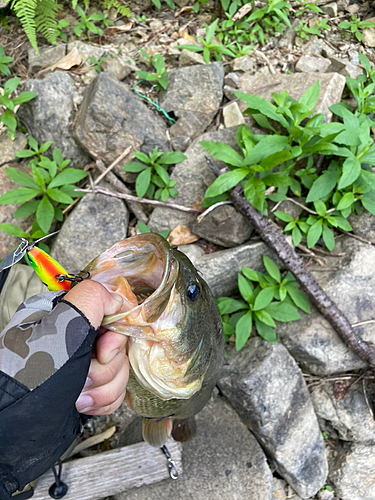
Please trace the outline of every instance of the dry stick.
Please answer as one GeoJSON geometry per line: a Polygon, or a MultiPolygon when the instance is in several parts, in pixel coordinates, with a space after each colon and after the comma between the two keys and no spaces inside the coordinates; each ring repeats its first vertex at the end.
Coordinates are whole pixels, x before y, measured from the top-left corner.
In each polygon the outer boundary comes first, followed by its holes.
{"type": "MultiPolygon", "coordinates": [[[[360,358],[370,365],[372,369],[375,369],[375,346],[363,341],[355,332],[347,319],[334,303],[315,280],[293,247],[288,244],[281,229],[259,213],[244,197],[241,185],[237,185],[236,187],[229,191],[230,196],[236,209],[248,220],[264,241],[278,256],[281,260],[292,273],[306,294],[314,304],[322,315],[326,318],[349,348],[353,350],[360,358]]],[[[214,171],[217,176],[219,173],[218,169],[207,158],[209,165],[214,171]]]]}
{"type": "Polygon", "coordinates": [[[94,185],[97,185],[113,168],[123,159],[124,159],[131,150],[131,146],[127,147],[124,152],[107,168],[103,171],[100,172],[102,172],[100,176],[95,180],[94,185]]]}
{"type": "MultiPolygon", "coordinates": [[[[108,172],[106,175],[106,179],[118,192],[129,195],[132,193],[116,176],[113,172],[108,172]]],[[[138,220],[147,225],[148,219],[147,215],[144,212],[139,204],[135,201],[131,201],[127,200],[127,204],[129,208],[133,213],[138,220]]],[[[104,164],[101,160],[96,160],[96,166],[99,171],[103,173],[107,170],[104,164]]]]}

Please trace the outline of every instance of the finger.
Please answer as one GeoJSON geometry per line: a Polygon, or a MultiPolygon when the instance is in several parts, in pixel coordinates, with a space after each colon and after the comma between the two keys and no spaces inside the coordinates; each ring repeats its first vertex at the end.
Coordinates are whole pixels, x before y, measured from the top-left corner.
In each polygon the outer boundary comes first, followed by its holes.
{"type": "Polygon", "coordinates": [[[104,334],[97,338],[96,347],[96,357],[99,362],[104,365],[108,364],[117,354],[119,352],[124,349],[127,342],[127,336],[114,332],[108,330],[104,334]]]}
{"type": "Polygon", "coordinates": [[[80,412],[82,413],[86,413],[86,414],[95,416],[100,415],[107,415],[112,413],[119,408],[125,398],[126,390],[125,390],[116,401],[115,401],[109,405],[100,408],[89,410],[91,411],[85,412],[80,412]]]}
{"type": "Polygon", "coordinates": [[[121,349],[109,363],[105,365],[100,363],[96,358],[92,358],[89,371],[85,386],[84,386],[83,390],[88,390],[90,386],[90,388],[98,387],[110,383],[114,379],[124,366],[124,364],[128,367],[128,360],[126,354],[125,349],[121,349]]]}

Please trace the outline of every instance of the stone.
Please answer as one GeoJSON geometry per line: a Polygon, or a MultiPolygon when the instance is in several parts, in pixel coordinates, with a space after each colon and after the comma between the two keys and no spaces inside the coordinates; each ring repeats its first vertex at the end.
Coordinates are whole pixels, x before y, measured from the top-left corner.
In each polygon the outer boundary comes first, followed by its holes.
{"type": "Polygon", "coordinates": [[[334,491],[324,490],[317,494],[317,499],[320,500],[334,500],[335,498],[334,491]]]}
{"type": "Polygon", "coordinates": [[[355,79],[362,73],[362,69],[355,65],[348,60],[337,58],[339,57],[329,57],[330,62],[331,60],[331,65],[329,69],[330,72],[336,72],[344,76],[348,76],[355,79]]]}
{"type": "MultiPolygon", "coordinates": [[[[373,417],[370,412],[363,390],[362,382],[356,384],[350,388],[343,399],[337,399],[335,396],[335,386],[334,382],[328,382],[314,389],[311,396],[315,411],[321,422],[321,428],[326,429],[329,435],[332,428],[341,440],[366,443],[371,444],[375,444],[375,422],[373,417]]],[[[366,397],[368,393],[373,406],[373,394],[374,387],[367,382],[366,397]]],[[[348,381],[348,386],[354,381],[348,381]]]]}
{"type": "Polygon", "coordinates": [[[302,498],[306,499],[316,494],[326,481],[328,469],[324,442],[305,382],[300,369],[290,354],[281,344],[269,343],[258,337],[250,339],[243,349],[239,352],[227,348],[227,358],[218,382],[220,390],[240,416],[242,420],[254,434],[275,466],[277,471],[302,498]]]}
{"type": "Polygon", "coordinates": [[[279,38],[278,42],[278,46],[280,47],[284,47],[292,51],[296,36],[295,28],[300,25],[299,24],[299,19],[295,19],[292,23],[292,28],[287,27],[284,32],[282,36],[279,38]]]}
{"type": "Polygon", "coordinates": [[[105,50],[103,47],[96,46],[77,40],[68,44],[67,53],[70,53],[76,47],[82,59],[82,63],[84,67],[91,66],[89,65],[93,64],[88,61],[88,57],[94,57],[98,61],[108,51],[107,47],[105,50]]]}
{"type": "Polygon", "coordinates": [[[211,402],[196,416],[197,426],[197,435],[190,441],[183,443],[182,457],[183,461],[183,471],[177,481],[166,480],[152,485],[143,486],[114,496],[114,500],[146,500],[155,499],[166,500],[171,498],[187,500],[220,500],[224,498],[240,500],[273,500],[273,484],[272,475],[268,466],[265,455],[257,442],[230,406],[218,396],[214,396],[211,402]]]}
{"type": "MultiPolygon", "coordinates": [[[[318,80],[320,81],[320,97],[315,107],[316,113],[324,113],[324,122],[331,121],[332,114],[328,107],[339,102],[340,102],[345,85],[345,77],[334,73],[310,73],[302,74],[298,73],[290,75],[262,75],[258,73],[253,76],[245,73],[241,78],[241,92],[255,94],[268,100],[273,102],[272,95],[273,91],[279,93],[284,90],[288,91],[291,97],[297,100],[318,80]]],[[[244,101],[240,101],[239,105],[242,112],[248,107],[244,101]]]]}
{"type": "Polygon", "coordinates": [[[15,139],[11,140],[6,132],[2,131],[4,132],[0,136],[0,166],[6,163],[19,160],[15,156],[16,153],[26,148],[27,144],[27,137],[22,133],[16,130],[15,139]]]}
{"type": "Polygon", "coordinates": [[[195,65],[200,64],[205,64],[203,57],[200,53],[192,52],[186,49],[182,49],[179,59],[179,67],[183,67],[195,65]]]}
{"type": "Polygon", "coordinates": [[[315,57],[307,55],[303,55],[298,61],[295,68],[297,72],[308,73],[312,72],[325,73],[331,65],[331,63],[328,59],[320,57],[315,57]]]}
{"type": "Polygon", "coordinates": [[[238,89],[233,87],[230,85],[224,85],[223,90],[225,97],[226,97],[230,100],[234,100],[237,99],[236,95],[233,93],[239,90],[238,89]]]}
{"type": "MultiPolygon", "coordinates": [[[[10,224],[14,224],[20,227],[25,232],[31,225],[34,218],[33,216],[23,219],[14,219],[14,214],[16,210],[22,203],[14,204],[0,205],[0,223],[10,224]]],[[[0,196],[12,190],[20,187],[19,185],[10,180],[6,173],[6,168],[7,166],[18,169],[22,172],[30,174],[30,169],[25,165],[17,165],[13,164],[9,165],[4,164],[0,169],[0,196]]],[[[0,259],[2,259],[16,248],[20,242],[19,238],[5,233],[1,231],[0,234],[0,259]]]]}
{"type": "Polygon", "coordinates": [[[90,69],[90,70],[82,74],[81,77],[82,82],[86,85],[88,85],[97,77],[99,73],[94,69],[90,69]]]}
{"type": "Polygon", "coordinates": [[[162,21],[158,19],[153,19],[155,20],[150,21],[149,26],[152,30],[156,30],[162,27],[164,23],[162,21]]]}
{"type": "Polygon", "coordinates": [[[160,106],[165,109],[168,113],[173,112],[178,119],[177,123],[173,125],[169,130],[171,137],[182,135],[187,135],[192,138],[197,136],[203,132],[211,122],[213,117],[217,111],[221,104],[223,93],[224,70],[221,62],[215,62],[208,65],[197,65],[184,67],[173,70],[169,73],[169,78],[168,87],[164,94],[160,98],[160,106]]]}
{"type": "Polygon", "coordinates": [[[171,138],[171,142],[174,151],[179,151],[184,152],[187,148],[191,142],[190,138],[185,136],[179,136],[171,138]]]}
{"type": "Polygon", "coordinates": [[[52,248],[51,254],[63,267],[72,272],[81,270],[95,257],[119,241],[126,238],[129,218],[129,213],[122,200],[101,194],[86,194],[79,202],[77,206],[67,218],[55,240],[52,248]]]}
{"type": "Polygon", "coordinates": [[[60,44],[60,45],[49,47],[39,49],[39,56],[36,52],[34,48],[30,48],[28,52],[28,60],[29,72],[33,74],[37,73],[40,69],[45,68],[52,66],[65,56],[66,52],[66,44],[60,44]]]}
{"type": "Polygon", "coordinates": [[[137,70],[136,64],[135,64],[134,60],[127,56],[121,56],[116,57],[109,57],[105,58],[101,66],[103,71],[105,71],[111,74],[119,80],[122,80],[128,76],[132,72],[137,70]]]}
{"type": "Polygon", "coordinates": [[[241,85],[241,81],[237,73],[233,72],[231,72],[226,75],[224,79],[224,84],[232,87],[238,89],[240,89],[241,85]]]}
{"type": "MultiPolygon", "coordinates": [[[[313,272],[314,277],[328,295],[345,314],[351,324],[363,321],[373,317],[373,304],[375,300],[375,271],[372,264],[375,258],[375,247],[358,242],[350,238],[346,237],[339,240],[334,252],[345,253],[344,257],[338,258],[328,257],[328,267],[337,269],[339,271],[313,272]]],[[[313,306],[310,315],[301,312],[301,318],[298,322],[278,325],[277,334],[280,341],[284,344],[300,365],[304,371],[321,376],[366,368],[367,366],[356,354],[345,345],[339,336],[327,321],[313,306]]],[[[356,333],[364,340],[375,343],[375,325],[370,323],[355,328],[356,333]]]]}
{"type": "Polygon", "coordinates": [[[237,102],[233,102],[223,107],[222,111],[223,113],[223,119],[225,128],[237,127],[238,126],[245,123],[245,120],[237,102]]]}
{"type": "MultiPolygon", "coordinates": [[[[371,48],[375,47],[375,27],[371,27],[373,28],[364,28],[362,31],[362,43],[366,46],[371,48]]],[[[371,19],[367,19],[367,21],[371,21],[375,23],[375,18],[369,18],[371,19]]]]}
{"type": "MultiPolygon", "coordinates": [[[[73,133],[78,141],[90,154],[95,159],[99,158],[108,166],[126,150],[130,145],[132,149],[127,158],[135,151],[141,150],[146,153],[158,146],[160,151],[167,150],[166,141],[166,126],[162,118],[154,113],[129,90],[127,86],[108,73],[102,72],[85,90],[84,99],[80,107],[73,133]]],[[[115,172],[126,178],[122,166],[127,162],[125,161],[115,168],[115,172]]]]}
{"type": "Polygon", "coordinates": [[[25,90],[34,92],[39,95],[35,98],[27,103],[21,104],[18,113],[21,122],[25,124],[30,134],[41,144],[47,141],[52,141],[53,144],[48,153],[52,154],[53,148],[56,147],[60,149],[65,159],[71,159],[70,167],[74,167],[83,168],[90,160],[89,156],[76,142],[70,131],[70,126],[74,119],[76,114],[73,100],[77,94],[73,79],[68,73],[61,71],[56,71],[49,74],[42,80],[30,79],[25,84],[25,90]]]}
{"type": "Polygon", "coordinates": [[[193,224],[192,233],[198,236],[223,247],[232,247],[243,244],[250,236],[252,232],[252,227],[240,213],[236,211],[232,205],[221,205],[209,213],[204,217],[200,223],[196,222],[193,224]]]}
{"type": "Polygon", "coordinates": [[[185,6],[189,5],[190,1],[191,0],[176,0],[175,3],[181,8],[185,7],[185,6]]]}
{"type": "Polygon", "coordinates": [[[345,443],[338,451],[336,457],[330,463],[330,482],[334,485],[336,498],[343,500],[375,500],[375,485],[374,481],[375,471],[375,445],[355,444],[345,443]]]}
{"type": "Polygon", "coordinates": [[[233,71],[253,72],[254,70],[254,63],[252,59],[249,55],[245,55],[238,58],[233,59],[231,66],[233,71]]]}
{"type": "Polygon", "coordinates": [[[336,2],[330,2],[322,6],[321,10],[331,18],[333,17],[337,17],[338,13],[338,6],[336,2]]]}

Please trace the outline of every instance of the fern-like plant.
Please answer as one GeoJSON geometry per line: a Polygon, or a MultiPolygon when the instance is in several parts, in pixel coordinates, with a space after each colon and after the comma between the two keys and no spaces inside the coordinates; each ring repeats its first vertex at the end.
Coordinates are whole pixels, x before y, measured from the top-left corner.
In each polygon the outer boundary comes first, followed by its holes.
{"type": "Polygon", "coordinates": [[[101,3],[105,9],[109,10],[113,7],[115,8],[118,13],[122,16],[129,17],[131,16],[131,12],[130,9],[123,4],[118,0],[101,0],[101,3]]]}

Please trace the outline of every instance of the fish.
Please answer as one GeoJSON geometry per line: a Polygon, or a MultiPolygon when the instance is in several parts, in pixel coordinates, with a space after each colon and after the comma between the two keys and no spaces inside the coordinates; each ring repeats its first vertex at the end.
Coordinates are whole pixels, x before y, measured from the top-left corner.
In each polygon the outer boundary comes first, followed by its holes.
{"type": "Polygon", "coordinates": [[[176,440],[185,441],[195,434],[194,416],[202,409],[210,398],[224,359],[224,340],[220,315],[215,300],[209,287],[194,267],[188,257],[173,247],[160,234],[146,233],[120,241],[97,257],[85,267],[84,272],[90,274],[90,278],[102,284],[110,293],[120,295],[123,300],[122,307],[116,314],[104,317],[102,325],[107,329],[128,336],[127,349],[130,371],[125,400],[128,406],[143,417],[142,428],[144,440],[154,447],[162,447],[171,433],[176,440]]]}

